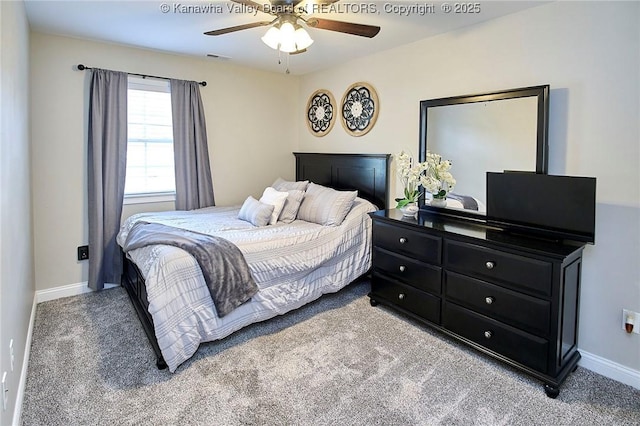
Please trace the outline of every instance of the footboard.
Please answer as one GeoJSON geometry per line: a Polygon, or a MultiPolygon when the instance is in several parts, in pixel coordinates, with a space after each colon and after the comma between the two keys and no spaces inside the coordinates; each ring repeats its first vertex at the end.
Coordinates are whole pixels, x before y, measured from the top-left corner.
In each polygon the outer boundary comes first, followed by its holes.
{"type": "Polygon", "coordinates": [[[167,365],[164,360],[155,335],[153,320],[148,310],[148,304],[145,281],[143,277],[136,265],[123,253],[123,266],[122,285],[126,290],[139,318],[150,343],[157,357],[156,365],[160,369],[166,369],[167,365]]]}

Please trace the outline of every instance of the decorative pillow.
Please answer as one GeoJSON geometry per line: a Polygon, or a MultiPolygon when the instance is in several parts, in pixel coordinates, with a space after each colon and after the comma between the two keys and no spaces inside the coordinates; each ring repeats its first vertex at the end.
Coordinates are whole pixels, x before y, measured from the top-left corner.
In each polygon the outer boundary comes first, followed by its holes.
{"type": "Polygon", "coordinates": [[[295,220],[298,213],[299,208],[303,199],[305,195],[305,192],[300,190],[287,190],[288,196],[283,207],[278,220],[284,223],[290,223],[295,220]]]}
{"type": "Polygon", "coordinates": [[[301,181],[286,181],[281,178],[277,178],[275,182],[272,185],[272,187],[279,191],[297,190],[304,191],[306,190],[309,184],[309,180],[301,181]]]}
{"type": "Polygon", "coordinates": [[[357,195],[357,191],[339,191],[311,182],[308,187],[296,218],[322,225],[332,226],[336,226],[340,225],[350,210],[357,195]]]}
{"type": "Polygon", "coordinates": [[[238,215],[238,218],[249,222],[256,226],[264,226],[268,225],[274,209],[273,205],[263,203],[250,196],[243,203],[238,215]]]}
{"type": "Polygon", "coordinates": [[[262,196],[259,201],[263,203],[273,205],[274,207],[271,217],[269,221],[269,225],[273,225],[277,222],[283,208],[286,200],[288,196],[288,192],[280,192],[271,187],[267,187],[264,191],[262,196]]]}

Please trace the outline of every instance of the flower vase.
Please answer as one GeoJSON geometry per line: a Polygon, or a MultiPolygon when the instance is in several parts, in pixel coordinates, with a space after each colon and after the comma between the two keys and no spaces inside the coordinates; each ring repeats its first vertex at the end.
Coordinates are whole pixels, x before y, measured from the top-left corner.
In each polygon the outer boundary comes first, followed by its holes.
{"type": "Polygon", "coordinates": [[[447,203],[446,197],[442,198],[434,198],[430,201],[430,205],[434,207],[437,207],[442,208],[446,207],[447,203]]]}
{"type": "Polygon", "coordinates": [[[419,206],[418,208],[417,203],[413,202],[415,203],[410,203],[400,208],[401,212],[402,212],[403,216],[414,216],[419,210],[419,206]]]}

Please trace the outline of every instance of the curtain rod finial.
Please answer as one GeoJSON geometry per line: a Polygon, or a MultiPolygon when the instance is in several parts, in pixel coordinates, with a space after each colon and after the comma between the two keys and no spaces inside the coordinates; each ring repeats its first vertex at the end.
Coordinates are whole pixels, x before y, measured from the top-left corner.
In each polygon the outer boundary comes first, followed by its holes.
{"type": "Polygon", "coordinates": [[[200,85],[204,86],[203,87],[207,86],[207,82],[206,81],[202,81],[201,83],[200,81],[200,85]]]}
{"type": "Polygon", "coordinates": [[[86,69],[86,67],[82,64],[78,64],[77,67],[77,69],[81,71],[86,69]]]}

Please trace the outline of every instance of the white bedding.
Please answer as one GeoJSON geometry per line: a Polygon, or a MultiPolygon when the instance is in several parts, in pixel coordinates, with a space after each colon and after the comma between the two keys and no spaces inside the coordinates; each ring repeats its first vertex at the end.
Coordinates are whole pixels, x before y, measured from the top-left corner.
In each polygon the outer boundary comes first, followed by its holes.
{"type": "Polygon", "coordinates": [[[143,220],[219,236],[236,244],[244,255],[254,278],[260,290],[251,300],[222,318],[216,315],[210,294],[198,265],[192,256],[177,247],[161,245],[145,247],[127,253],[138,266],[145,279],[150,313],[154,321],[155,333],[164,358],[171,372],[194,354],[200,343],[221,339],[247,325],[285,313],[318,298],[323,294],[337,291],[366,272],[371,265],[371,220],[367,213],[375,211],[374,205],[357,197],[352,209],[340,226],[323,226],[299,220],[262,227],[256,227],[237,218],[239,207],[214,207],[187,212],[142,213],[129,217],[123,225],[117,239],[119,244],[123,245],[128,232],[136,221],[143,220]]]}

